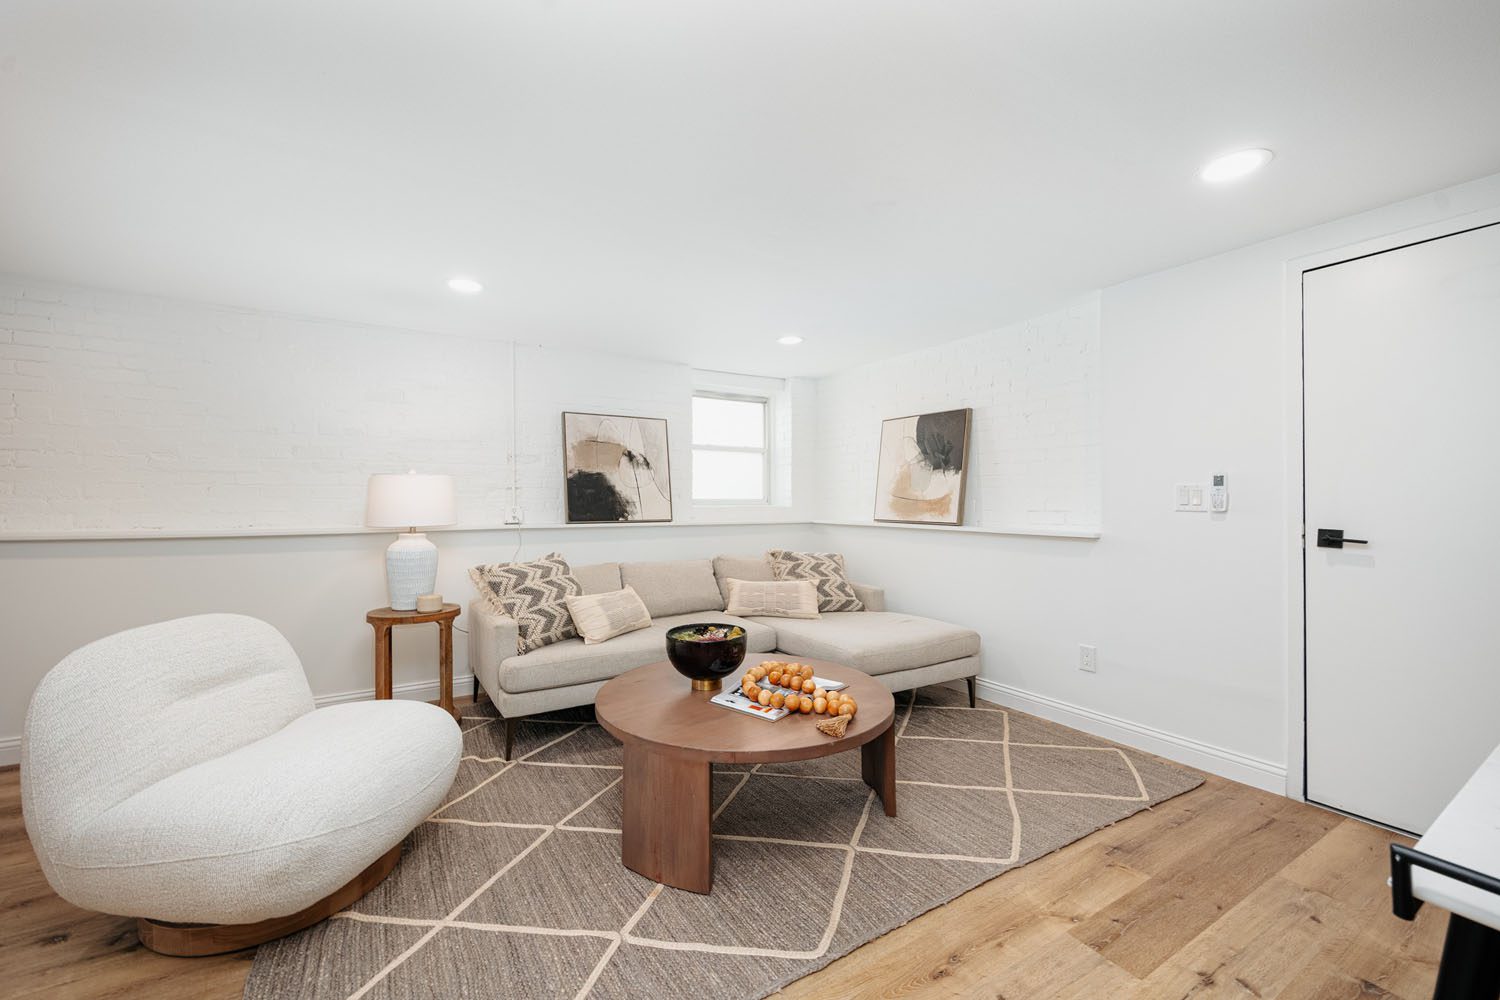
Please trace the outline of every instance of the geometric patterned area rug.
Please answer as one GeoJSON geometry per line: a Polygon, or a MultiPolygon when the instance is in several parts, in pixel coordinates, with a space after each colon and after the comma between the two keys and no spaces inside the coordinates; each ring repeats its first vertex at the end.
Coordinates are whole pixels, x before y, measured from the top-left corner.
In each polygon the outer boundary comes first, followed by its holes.
{"type": "Polygon", "coordinates": [[[409,836],[400,865],[383,883],[349,909],[301,933],[260,947],[246,985],[246,1000],[368,1000],[494,998],[759,998],[976,886],[1202,782],[1198,775],[1154,757],[1025,714],[993,707],[968,708],[964,693],[942,686],[897,694],[898,818],[887,818],[860,777],[858,752],[793,764],[715,765],[713,785],[715,877],[709,896],[661,886],[620,864],[622,748],[584,709],[525,721],[518,729],[514,762],[500,760],[504,734],[487,702],[463,721],[465,756],[447,802],[409,836]]]}

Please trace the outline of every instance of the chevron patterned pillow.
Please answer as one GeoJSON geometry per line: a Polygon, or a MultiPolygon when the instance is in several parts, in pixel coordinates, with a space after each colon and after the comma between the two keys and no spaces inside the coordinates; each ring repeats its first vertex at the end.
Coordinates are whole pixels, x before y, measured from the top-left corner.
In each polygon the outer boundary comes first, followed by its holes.
{"type": "Polygon", "coordinates": [[[471,568],[470,576],[479,592],[496,611],[513,619],[518,625],[518,653],[523,654],[561,640],[578,637],[565,597],[582,594],[582,588],[568,564],[558,552],[531,561],[485,565],[471,568]]]}
{"type": "Polygon", "coordinates": [[[785,550],[770,550],[767,555],[777,580],[807,580],[814,583],[818,597],[818,611],[823,612],[856,612],[865,610],[846,574],[844,560],[840,553],[804,553],[785,550]]]}

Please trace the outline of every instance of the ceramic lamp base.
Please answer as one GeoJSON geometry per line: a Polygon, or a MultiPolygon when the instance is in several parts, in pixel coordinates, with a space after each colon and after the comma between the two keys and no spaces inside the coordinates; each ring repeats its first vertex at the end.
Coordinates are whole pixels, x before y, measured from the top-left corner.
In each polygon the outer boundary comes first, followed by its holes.
{"type": "Polygon", "coordinates": [[[386,555],[386,569],[390,609],[398,611],[416,611],[418,597],[433,592],[435,587],[438,558],[437,548],[422,532],[402,533],[388,548],[386,555]]]}

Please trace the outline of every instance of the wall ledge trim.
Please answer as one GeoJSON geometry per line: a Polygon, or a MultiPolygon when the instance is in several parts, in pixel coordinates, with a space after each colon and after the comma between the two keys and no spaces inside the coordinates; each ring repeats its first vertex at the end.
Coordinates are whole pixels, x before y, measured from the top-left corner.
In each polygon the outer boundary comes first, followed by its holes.
{"type": "MultiPolygon", "coordinates": [[[[317,537],[359,535],[390,536],[396,533],[392,530],[350,526],[326,526],[305,528],[108,529],[81,529],[76,531],[0,532],[0,543],[206,539],[317,537]]],[[[428,535],[473,532],[506,532],[547,531],[712,528],[763,526],[801,526],[816,523],[803,518],[707,520],[657,522],[510,524],[483,524],[427,529],[428,535]]]]}
{"type": "Polygon", "coordinates": [[[822,526],[875,528],[886,530],[907,530],[999,535],[1053,537],[1089,540],[1102,538],[1101,530],[1096,527],[1039,526],[1035,527],[991,528],[977,526],[924,524],[911,524],[886,522],[849,520],[812,520],[811,525],[822,526]]]}
{"type": "Polygon", "coordinates": [[[977,685],[993,701],[1053,721],[1245,784],[1281,795],[1287,795],[1287,773],[1286,766],[1218,746],[980,677],[977,685]]]}

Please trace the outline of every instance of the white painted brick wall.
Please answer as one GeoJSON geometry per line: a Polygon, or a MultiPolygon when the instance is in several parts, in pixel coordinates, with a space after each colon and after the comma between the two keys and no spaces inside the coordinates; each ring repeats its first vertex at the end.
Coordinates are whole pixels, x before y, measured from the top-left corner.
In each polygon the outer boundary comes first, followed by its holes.
{"type": "MultiPolygon", "coordinates": [[[[0,277],[0,533],[54,533],[152,530],[319,529],[361,526],[366,478],[373,472],[417,468],[456,476],[461,524],[498,524],[510,506],[512,346],[507,342],[308,320],[0,277]]],[[[678,520],[692,520],[689,433],[691,371],[684,366],[521,346],[517,348],[518,500],[530,525],[563,521],[560,411],[570,409],[667,417],[671,422],[674,505],[678,520]]]]}
{"type": "Polygon", "coordinates": [[[819,517],[831,520],[872,520],[880,423],[885,418],[970,406],[974,409],[964,524],[998,530],[1056,527],[1096,529],[1101,519],[1101,390],[1099,296],[1093,293],[1058,311],[1001,329],[865,365],[821,380],[818,393],[819,517]]]}

